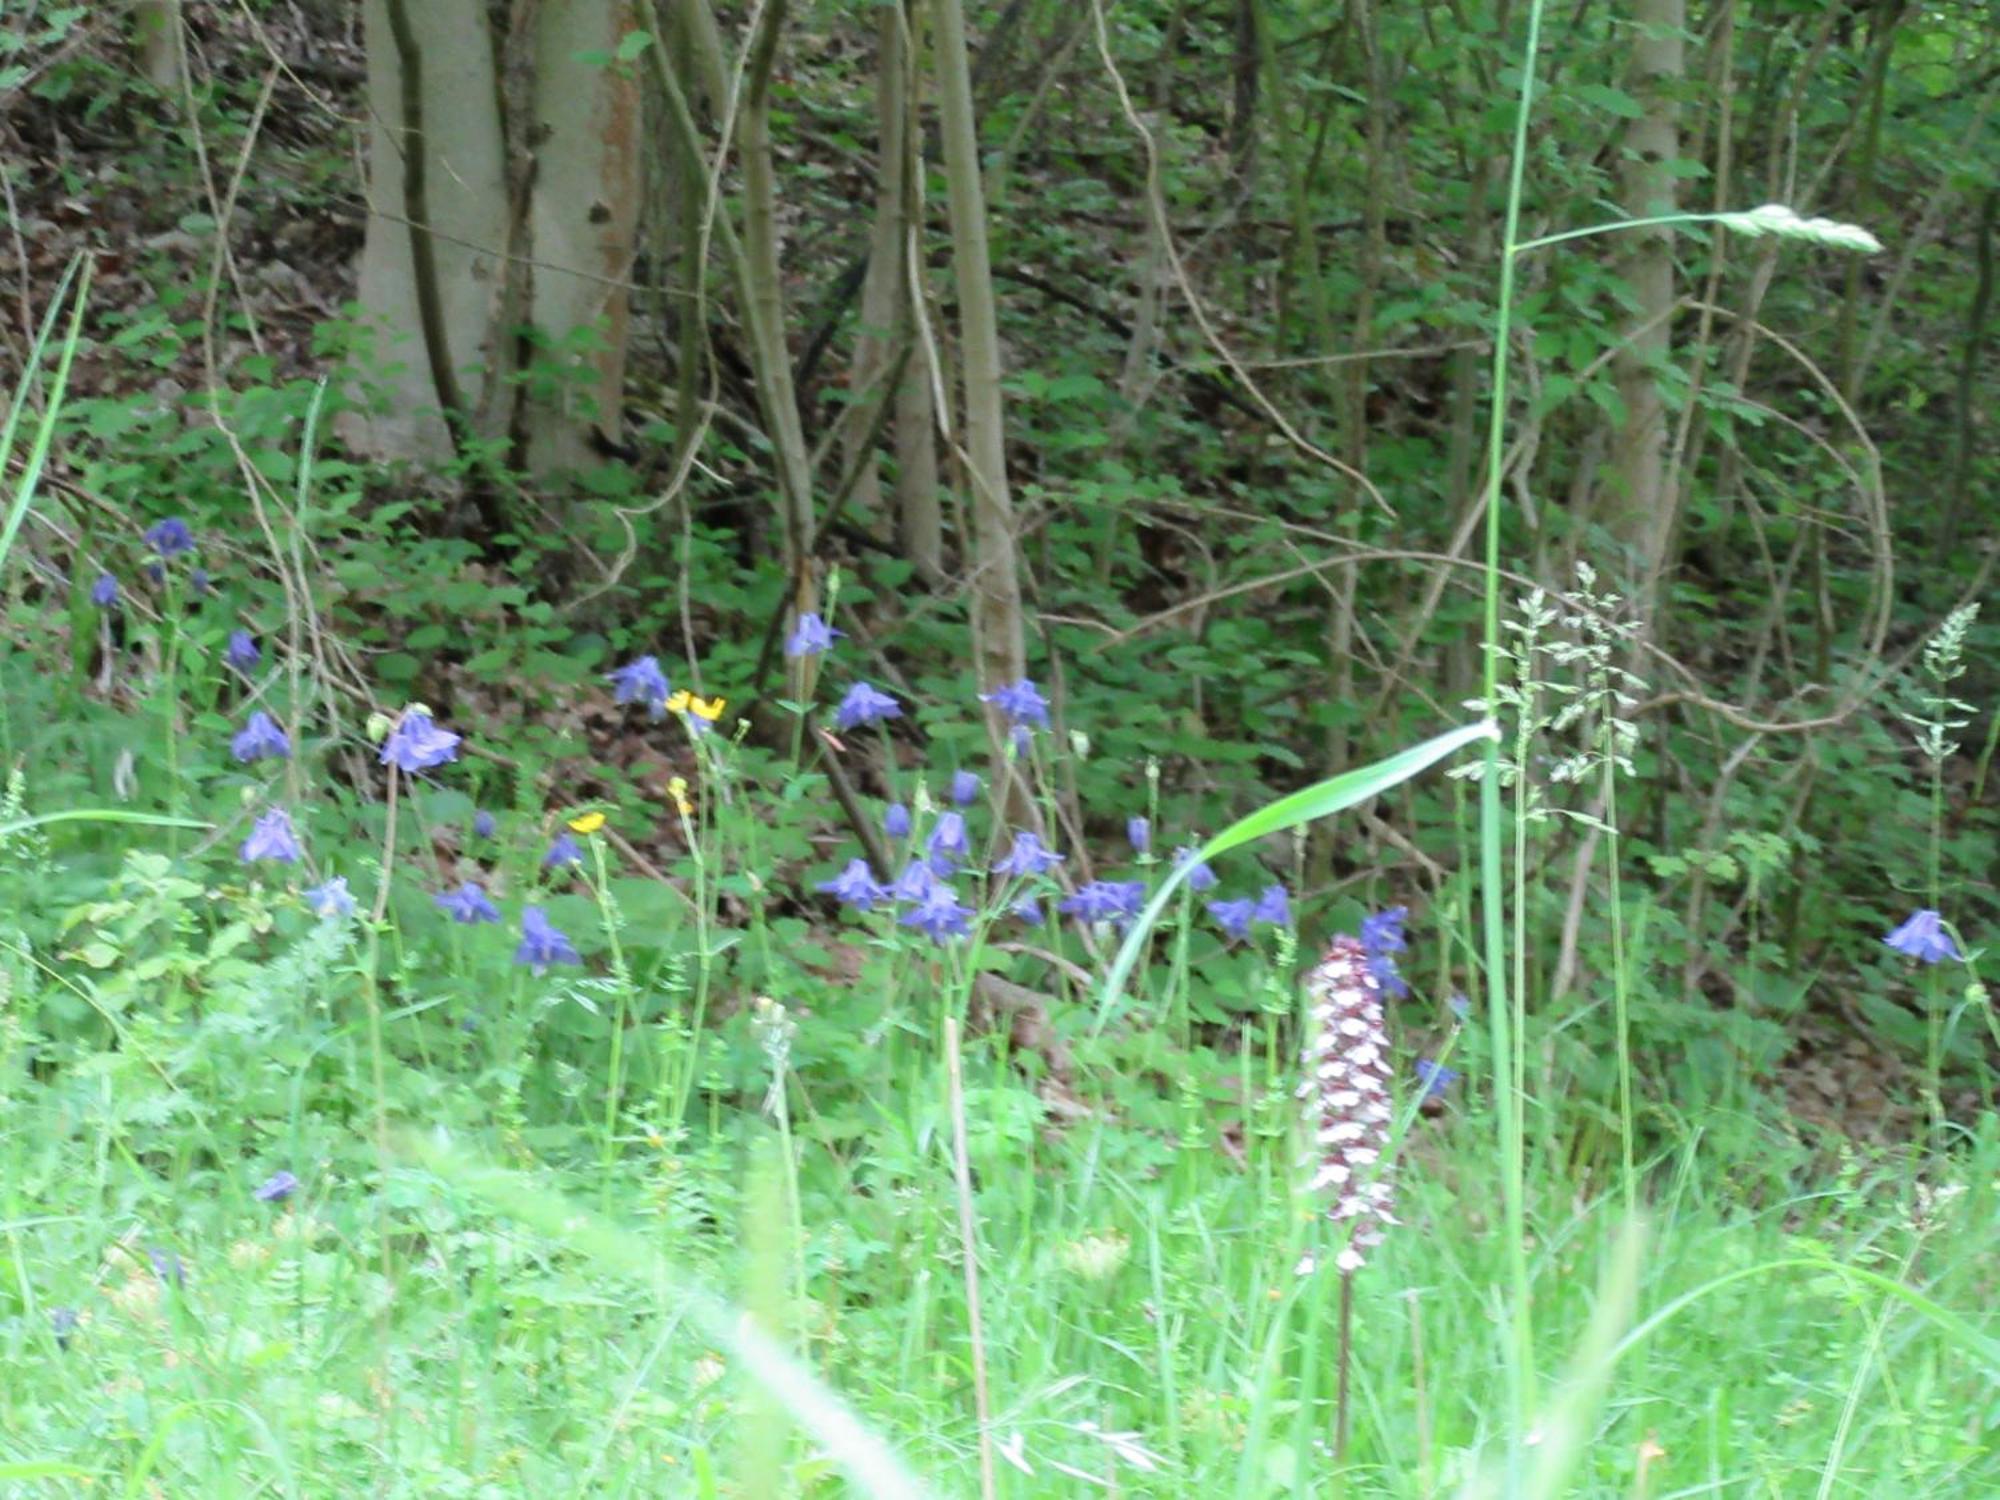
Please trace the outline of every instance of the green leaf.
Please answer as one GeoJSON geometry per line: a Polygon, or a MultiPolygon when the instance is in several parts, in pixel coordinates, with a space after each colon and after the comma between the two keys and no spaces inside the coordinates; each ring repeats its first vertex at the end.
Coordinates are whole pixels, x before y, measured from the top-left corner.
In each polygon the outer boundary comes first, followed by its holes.
{"type": "Polygon", "coordinates": [[[1129,928],[1101,992],[1092,1035],[1100,1033],[1120,995],[1148,935],[1188,871],[1197,864],[1262,837],[1342,811],[1401,784],[1475,740],[1497,738],[1498,729],[1489,719],[1459,728],[1377,762],[1321,782],[1274,801],[1217,833],[1190,859],[1174,865],[1144,910],[1129,928]]]}
{"type": "Polygon", "coordinates": [[[1637,100],[1620,89],[1602,84],[1585,84],[1578,88],[1578,95],[1593,106],[1626,119],[1636,119],[1644,114],[1643,108],[1637,100]]]}

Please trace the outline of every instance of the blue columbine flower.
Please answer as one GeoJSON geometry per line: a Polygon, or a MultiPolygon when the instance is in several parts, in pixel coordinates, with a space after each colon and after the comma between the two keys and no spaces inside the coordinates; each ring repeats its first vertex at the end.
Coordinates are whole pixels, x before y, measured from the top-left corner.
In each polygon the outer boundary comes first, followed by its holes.
{"type": "Polygon", "coordinates": [[[1950,935],[1943,930],[1941,912],[1925,909],[1916,912],[1883,939],[1886,945],[1899,952],[1928,964],[1935,964],[1944,960],[1962,960],[1963,956],[1950,935]]]}
{"type": "Polygon", "coordinates": [[[1063,862],[1064,856],[1045,847],[1037,834],[1031,831],[1016,831],[1013,836],[1013,844],[1010,853],[992,867],[993,873],[1009,877],[1024,878],[1043,875],[1063,862]]]}
{"type": "Polygon", "coordinates": [[[280,1170],[268,1178],[252,1192],[257,1201],[267,1203],[278,1203],[286,1201],[297,1191],[300,1185],[299,1179],[290,1170],[280,1170]]]}
{"type": "Polygon", "coordinates": [[[529,966],[539,976],[551,964],[560,963],[581,964],[581,958],[570,939],[550,923],[543,907],[530,905],[524,909],[522,917],[522,938],[515,955],[515,963],[529,966]]]}
{"type": "Polygon", "coordinates": [[[1024,678],[1012,684],[1005,685],[990,694],[980,694],[980,701],[994,705],[1017,727],[1049,728],[1049,702],[1037,689],[1031,679],[1024,678]]]}
{"type": "Polygon", "coordinates": [[[898,902],[921,902],[938,884],[936,875],[928,865],[921,861],[911,861],[891,885],[890,896],[898,902]]]}
{"type": "Polygon", "coordinates": [[[59,1306],[50,1309],[49,1318],[51,1331],[60,1350],[67,1351],[70,1346],[71,1337],[81,1320],[76,1309],[68,1306],[59,1306]]]}
{"type": "Polygon", "coordinates": [[[970,806],[979,796],[982,783],[977,773],[962,769],[955,772],[951,779],[949,791],[950,799],[958,807],[970,806]]]}
{"type": "Polygon", "coordinates": [[[935,940],[941,941],[948,937],[966,935],[968,919],[973,915],[972,909],[957,902],[954,893],[949,886],[936,881],[910,911],[906,912],[900,919],[901,924],[923,932],[935,940]]]}
{"type": "Polygon", "coordinates": [[[302,855],[288,812],[276,807],[258,818],[238,851],[243,862],[271,861],[290,863],[299,861],[302,855]]]}
{"type": "Polygon", "coordinates": [[[1399,905],[1365,916],[1361,924],[1360,940],[1371,956],[1392,954],[1404,950],[1408,944],[1403,930],[1408,914],[1408,907],[1399,905]]]}
{"type": "Polygon", "coordinates": [[[107,571],[98,574],[91,587],[90,594],[91,601],[99,607],[107,608],[117,603],[119,596],[119,585],[114,575],[107,571]]]}
{"type": "Polygon", "coordinates": [[[1253,920],[1281,927],[1287,927],[1292,923],[1288,895],[1283,885],[1275,883],[1266,887],[1255,900],[1252,914],[1253,920]]]}
{"type": "Polygon", "coordinates": [[[437,893],[434,897],[434,905],[448,914],[454,922],[467,925],[483,923],[498,923],[501,919],[500,912],[478,883],[467,881],[455,890],[437,893]]]}
{"type": "Polygon", "coordinates": [[[1131,918],[1137,915],[1144,902],[1145,886],[1140,880],[1127,882],[1092,880],[1059,904],[1058,911],[1091,923],[1131,918]]]}
{"type": "Polygon", "coordinates": [[[261,652],[254,638],[247,630],[237,629],[229,634],[223,657],[225,664],[246,675],[260,664],[261,652]]]}
{"type": "Polygon", "coordinates": [[[1128,841],[1135,852],[1142,855],[1149,851],[1151,840],[1151,827],[1149,819],[1143,816],[1135,816],[1128,819],[1127,828],[1128,841]]]}
{"type": "Polygon", "coordinates": [[[1009,913],[1016,919],[1030,926],[1041,926],[1045,919],[1041,899],[1031,893],[1023,893],[1010,906],[1009,913]]]}
{"type": "Polygon", "coordinates": [[[653,655],[643,655],[608,674],[608,679],[614,686],[614,701],[619,704],[643,703],[655,718],[663,717],[671,692],[670,683],[653,655]]]}
{"type": "Polygon", "coordinates": [[[1383,993],[1394,1000],[1406,999],[1411,991],[1401,974],[1394,954],[1408,947],[1403,927],[1408,914],[1407,906],[1396,906],[1365,916],[1361,924],[1360,937],[1369,967],[1383,993]]]}
{"type": "Polygon", "coordinates": [[[1186,883],[1190,890],[1198,894],[1213,888],[1219,881],[1207,863],[1199,860],[1196,846],[1182,846],[1175,851],[1173,857],[1175,868],[1186,870],[1186,883]]]}
{"type": "Polygon", "coordinates": [[[1249,897],[1231,900],[1220,899],[1207,902],[1207,910],[1229,937],[1240,940],[1248,937],[1252,920],[1258,903],[1249,897]]]}
{"type": "Polygon", "coordinates": [[[902,711],[896,700],[864,681],[855,683],[843,697],[836,710],[835,728],[842,731],[900,716],[902,711]]]}
{"type": "Polygon", "coordinates": [[[148,1246],[145,1250],[153,1270],[161,1282],[178,1288],[185,1286],[186,1274],[184,1264],[179,1256],[171,1251],[164,1251],[156,1247],[148,1246]]]}
{"type": "Polygon", "coordinates": [[[889,805],[884,814],[883,825],[885,833],[892,838],[905,838],[910,834],[913,825],[910,810],[905,804],[898,802],[889,805]]]}
{"type": "Polygon", "coordinates": [[[568,831],[558,833],[542,860],[542,868],[550,869],[583,864],[584,857],[580,847],[568,831]]]}
{"type": "Polygon", "coordinates": [[[865,912],[890,897],[889,889],[876,881],[866,859],[856,858],[850,861],[839,876],[816,885],[818,891],[833,895],[843,903],[865,912]]]}
{"type": "Polygon", "coordinates": [[[292,753],[288,736],[267,712],[260,709],[252,713],[244,728],[231,739],[231,752],[240,763],[249,763],[264,757],[287,758],[292,753]]]}
{"type": "Polygon", "coordinates": [[[344,918],[352,915],[356,909],[356,901],[350,891],[347,878],[338,876],[329,878],[320,885],[304,892],[304,901],[310,911],[323,918],[344,918]]]}
{"type": "Polygon", "coordinates": [[[491,812],[484,810],[476,810],[472,822],[472,831],[476,837],[487,839],[493,838],[497,830],[497,821],[491,812]]]}
{"type": "Polygon", "coordinates": [[[193,551],[196,543],[185,520],[179,517],[169,517],[156,523],[144,532],[144,539],[161,559],[167,559],[193,551]]]}
{"type": "Polygon", "coordinates": [[[785,646],[785,655],[793,658],[821,654],[830,649],[835,640],[846,633],[829,626],[817,612],[808,612],[798,617],[796,625],[785,646]]]}
{"type": "Polygon", "coordinates": [[[206,568],[196,567],[190,575],[190,585],[193,593],[199,597],[204,597],[212,593],[212,582],[206,568]]]}
{"type": "Polygon", "coordinates": [[[926,848],[933,870],[940,875],[947,875],[968,857],[969,845],[964,815],[956,811],[946,811],[941,813],[926,842],[926,848]]]}
{"type": "Polygon", "coordinates": [[[1460,1079],[1460,1072],[1430,1059],[1418,1059],[1414,1066],[1415,1075],[1422,1088],[1422,1098],[1426,1100],[1442,1098],[1453,1083],[1460,1079]]]}
{"type": "Polygon", "coordinates": [[[426,709],[412,705],[404,713],[384,742],[379,758],[382,764],[394,766],[408,776],[432,769],[456,759],[461,736],[438,727],[426,709]]]}

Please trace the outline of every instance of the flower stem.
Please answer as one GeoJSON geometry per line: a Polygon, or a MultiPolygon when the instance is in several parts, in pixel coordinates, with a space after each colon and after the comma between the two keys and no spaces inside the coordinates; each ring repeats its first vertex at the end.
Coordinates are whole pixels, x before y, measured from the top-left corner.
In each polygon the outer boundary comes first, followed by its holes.
{"type": "MultiPolygon", "coordinates": [[[[1531,1397],[1533,1345],[1525,1235],[1525,1172],[1520,1081],[1513,1075],[1514,1035],[1526,1018],[1510,1012],[1506,970],[1505,890],[1501,858],[1499,744],[1490,738],[1485,742],[1480,790],[1481,906],[1487,999],[1495,1067],[1501,1185],[1511,1289],[1511,1334],[1508,1363],[1511,1387],[1510,1470],[1518,1470],[1531,1397]]],[[[1500,529],[1509,352],[1523,189],[1544,0],[1530,0],[1509,174],[1492,355],[1491,396],[1485,474],[1484,635],[1483,692],[1490,714],[1497,701],[1499,652],[1500,529]]]]}

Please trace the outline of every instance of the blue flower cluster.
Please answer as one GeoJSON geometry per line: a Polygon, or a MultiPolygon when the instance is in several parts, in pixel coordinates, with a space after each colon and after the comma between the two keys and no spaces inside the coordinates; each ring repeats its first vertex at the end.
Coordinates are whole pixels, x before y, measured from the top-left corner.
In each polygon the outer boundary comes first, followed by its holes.
{"type": "MultiPolygon", "coordinates": [[[[857,912],[898,909],[897,923],[939,940],[968,935],[981,912],[1035,926],[1045,921],[1044,894],[1022,886],[1053,880],[1065,860],[1035,829],[1007,829],[1005,852],[982,873],[973,872],[985,898],[982,905],[967,905],[950,884],[973,865],[973,835],[967,819],[984,786],[979,774],[963,767],[950,775],[946,799],[919,840],[909,805],[897,800],[886,806],[881,827],[899,854],[911,856],[892,879],[857,856],[814,888],[857,912]]],[[[1142,913],[1150,892],[1145,879],[1088,879],[1058,897],[1056,911],[1086,924],[1128,925],[1142,913]]],[[[1256,923],[1288,928],[1292,921],[1288,891],[1280,884],[1269,884],[1256,897],[1208,902],[1209,912],[1231,939],[1247,938],[1256,923]]],[[[1027,679],[980,698],[999,709],[1011,734],[1048,726],[1048,702],[1027,679]]],[[[865,682],[850,688],[835,715],[842,729],[901,715],[900,706],[865,682]]],[[[1215,888],[1218,879],[1193,846],[1185,844],[1173,853],[1174,869],[1196,894],[1215,888]]],[[[1135,815],[1126,822],[1127,841],[1142,866],[1152,861],[1153,828],[1149,817],[1135,815]]]]}
{"type": "MultiPolygon", "coordinates": [[[[423,775],[457,760],[463,737],[438,725],[427,709],[413,704],[395,722],[380,748],[380,762],[405,776],[423,775]]],[[[259,814],[237,852],[244,863],[299,864],[306,856],[289,811],[272,806],[259,814]]],[[[524,907],[515,961],[539,974],[553,964],[582,962],[570,938],[554,926],[541,906],[524,907]]],[[[231,740],[231,752],[240,763],[290,756],[292,746],[286,731],[265,710],[255,710],[231,740]]],[[[455,923],[470,925],[501,923],[501,912],[478,881],[466,881],[433,897],[434,905],[455,923]]],[[[301,894],[306,908],[324,920],[352,918],[358,906],[345,876],[331,876],[301,894]]],[[[542,864],[549,870],[582,863],[584,853],[568,832],[559,835],[542,864]]],[[[254,640],[240,631],[231,640],[225,659],[241,672],[255,666],[260,658],[254,640]]],[[[499,827],[491,812],[476,811],[471,829],[478,838],[493,839],[499,827]]],[[[168,531],[159,539],[166,549],[177,545],[177,535],[168,531]]]]}
{"type": "MultiPolygon", "coordinates": [[[[145,529],[142,535],[152,559],[141,566],[145,576],[155,584],[163,584],[167,576],[167,564],[177,558],[191,554],[196,550],[196,540],[186,520],[178,515],[162,519],[145,529]]],[[[100,609],[111,609],[121,601],[121,589],[115,573],[99,568],[87,592],[91,602],[100,609]]],[[[190,571],[189,582],[193,594],[205,596],[213,591],[211,579],[204,568],[197,566],[190,571]]]]}

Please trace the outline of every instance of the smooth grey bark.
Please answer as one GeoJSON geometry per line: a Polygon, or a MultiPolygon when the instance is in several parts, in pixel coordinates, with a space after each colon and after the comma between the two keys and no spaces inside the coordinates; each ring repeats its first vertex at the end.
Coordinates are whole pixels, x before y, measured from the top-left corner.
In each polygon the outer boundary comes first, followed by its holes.
{"type": "MultiPolygon", "coordinates": [[[[965,407],[963,439],[973,521],[972,614],[980,681],[987,691],[1025,676],[1025,648],[1014,517],[1006,468],[1001,381],[1002,369],[964,19],[960,0],[937,0],[935,46],[941,124],[960,321],[961,364],[965,407]]],[[[996,711],[988,717],[996,742],[1003,736],[996,711]]]]}
{"type": "Polygon", "coordinates": [[[630,263],[639,190],[639,91],[627,67],[578,61],[578,52],[612,53],[633,23],[629,0],[367,0],[364,17],[369,73],[369,212],[357,288],[366,330],[356,356],[365,409],[342,414],[340,433],[355,449],[374,457],[443,463],[468,443],[501,450],[536,473],[549,474],[587,462],[589,427],[618,432],[630,263]],[[515,380],[525,359],[553,378],[538,383],[515,380]],[[518,331],[530,324],[545,352],[524,349],[518,331]]]}
{"type": "Polygon", "coordinates": [[[135,0],[132,9],[132,35],[139,70],[152,85],[164,91],[179,93],[183,79],[180,39],[182,0],[135,0]]]}
{"type": "Polygon", "coordinates": [[[601,0],[540,0],[534,77],[535,170],[529,201],[528,241],[534,248],[533,321],[544,334],[569,346],[540,355],[560,372],[554,390],[532,385],[523,420],[526,466],[537,474],[577,468],[592,460],[587,438],[593,425],[614,440],[619,434],[630,308],[629,290],[641,193],[641,91],[633,66],[583,61],[579,52],[613,53],[634,22],[629,5],[601,0]]]}
{"type": "Polygon", "coordinates": [[[368,337],[359,353],[365,388],[379,400],[367,414],[348,412],[342,419],[343,437],[371,456],[444,462],[456,451],[424,340],[415,237],[429,234],[443,347],[439,352],[468,403],[479,404],[492,351],[494,295],[501,282],[508,225],[504,147],[494,101],[497,82],[484,0],[424,0],[405,9],[421,63],[419,86],[426,105],[421,142],[427,223],[412,225],[407,209],[406,159],[420,147],[405,126],[403,70],[386,0],[368,0],[364,14],[370,128],[369,218],[359,274],[358,299],[365,310],[368,337]]]}
{"type": "MultiPolygon", "coordinates": [[[[927,583],[936,584],[943,577],[943,546],[930,383],[922,360],[907,359],[893,388],[880,388],[901,352],[915,337],[915,286],[922,269],[913,255],[912,236],[918,165],[914,148],[920,138],[912,119],[914,95],[909,20],[900,4],[884,4],[878,8],[878,171],[875,212],[850,389],[870,407],[880,400],[893,403],[892,430],[897,461],[891,508],[899,546],[927,583]]],[[[880,509],[880,476],[874,455],[849,450],[849,466],[860,465],[854,498],[866,508],[880,509]]],[[[866,441],[867,422],[855,422],[849,443],[866,441]]]]}
{"type": "Polygon", "coordinates": [[[743,235],[745,315],[749,324],[757,396],[777,466],[785,566],[793,584],[795,609],[801,613],[817,609],[817,585],[809,556],[813,535],[812,471],[792,379],[777,241],[775,175],[771,135],[769,96],[777,43],[786,12],[786,0],[767,0],[747,60],[742,122],[742,153],[745,206],[743,235]]]}
{"type": "MultiPolygon", "coordinates": [[[[1634,231],[1623,270],[1634,297],[1613,371],[1626,417],[1612,434],[1612,483],[1600,498],[1600,516],[1629,556],[1628,584],[1644,615],[1649,614],[1677,502],[1668,482],[1667,417],[1658,375],[1670,353],[1675,289],[1674,238],[1669,229],[1634,231]]],[[[1625,131],[1620,193],[1626,213],[1636,217],[1670,213],[1677,207],[1674,162],[1679,154],[1678,90],[1684,76],[1684,0],[1636,0],[1632,13],[1633,37],[1629,89],[1642,108],[1625,131]]]]}

